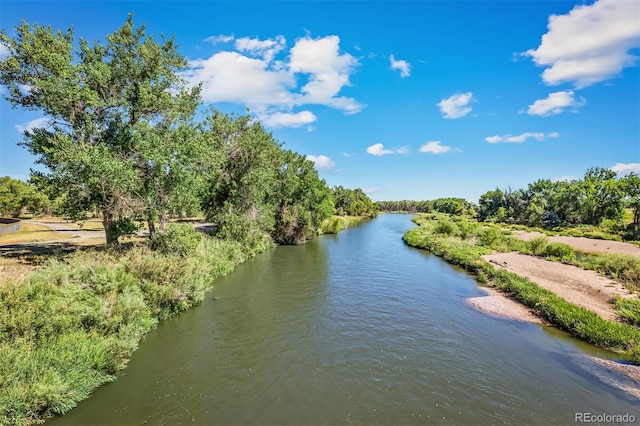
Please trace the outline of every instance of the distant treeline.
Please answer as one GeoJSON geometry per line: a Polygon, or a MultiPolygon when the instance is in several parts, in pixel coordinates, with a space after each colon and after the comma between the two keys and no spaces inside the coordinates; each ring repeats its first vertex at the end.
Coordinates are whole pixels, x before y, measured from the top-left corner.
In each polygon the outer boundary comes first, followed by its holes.
{"type": "Polygon", "coordinates": [[[475,217],[480,221],[504,222],[551,229],[562,226],[587,225],[606,226],[609,231],[624,234],[627,239],[637,239],[640,226],[640,177],[633,173],[620,177],[611,170],[598,167],[592,167],[586,171],[583,178],[569,181],[554,181],[542,179],[529,184],[526,188],[514,190],[510,189],[503,190],[498,188],[486,192],[480,197],[478,205],[461,198],[442,198],[425,201],[404,200],[400,201],[380,201],[375,203],[378,209],[383,212],[398,211],[413,213],[423,213],[437,212],[475,217]],[[633,215],[631,220],[625,220],[625,208],[631,209],[633,215]]]}
{"type": "Polygon", "coordinates": [[[375,202],[376,207],[382,212],[396,212],[419,213],[426,213],[437,212],[460,215],[476,216],[477,206],[463,198],[441,198],[433,200],[419,201],[408,200],[396,201],[381,201],[375,202]]]}
{"type": "Polygon", "coordinates": [[[480,198],[477,213],[479,220],[514,223],[547,228],[570,225],[601,225],[604,221],[611,226],[624,226],[624,212],[626,207],[633,210],[633,219],[627,227],[636,231],[640,225],[640,178],[634,173],[621,177],[611,170],[598,167],[592,167],[586,171],[583,178],[569,181],[552,181],[547,179],[539,180],[529,184],[527,188],[515,190],[502,190],[497,188],[484,194],[480,198]]]}

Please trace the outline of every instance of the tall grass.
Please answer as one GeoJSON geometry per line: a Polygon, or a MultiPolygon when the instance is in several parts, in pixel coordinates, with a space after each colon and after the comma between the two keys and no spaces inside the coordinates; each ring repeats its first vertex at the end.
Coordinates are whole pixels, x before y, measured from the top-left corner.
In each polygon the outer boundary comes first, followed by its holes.
{"type": "Polygon", "coordinates": [[[153,251],[144,246],[125,251],[108,250],[77,253],[63,260],[52,259],[21,282],[12,282],[0,288],[0,425],[25,425],[41,423],[48,417],[67,412],[99,385],[112,380],[127,363],[128,358],[148,331],[160,320],[168,318],[201,302],[215,278],[228,273],[239,263],[245,260],[247,250],[236,243],[194,236],[183,229],[178,232],[187,244],[182,246],[174,241],[165,241],[161,251],[153,251]]]}

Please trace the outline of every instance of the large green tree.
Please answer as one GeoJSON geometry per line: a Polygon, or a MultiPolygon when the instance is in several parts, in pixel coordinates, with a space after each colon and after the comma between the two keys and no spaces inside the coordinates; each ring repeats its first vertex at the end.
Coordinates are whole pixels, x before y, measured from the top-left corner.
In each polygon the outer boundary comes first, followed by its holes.
{"type": "Polygon", "coordinates": [[[167,182],[185,177],[185,170],[196,172],[194,167],[183,167],[184,152],[190,150],[179,130],[192,116],[199,102],[199,88],[187,89],[178,72],[188,64],[179,53],[173,39],[164,39],[160,42],[145,34],[145,26],[135,27],[131,15],[124,25],[106,37],[106,41],[90,43],[81,38],[75,46],[73,30],[55,31],[50,26],[32,25],[24,22],[15,29],[15,36],[9,36],[6,31],[0,32],[0,42],[8,49],[9,55],[0,62],[0,82],[9,90],[5,97],[13,106],[42,112],[50,119],[48,126],[25,132],[23,145],[49,170],[38,178],[45,178],[66,195],[66,206],[70,213],[96,209],[101,213],[108,243],[117,241],[119,222],[141,213],[150,219],[168,208],[165,195],[185,186],[167,182]],[[174,173],[172,167],[177,164],[184,169],[179,173],[174,173]]]}

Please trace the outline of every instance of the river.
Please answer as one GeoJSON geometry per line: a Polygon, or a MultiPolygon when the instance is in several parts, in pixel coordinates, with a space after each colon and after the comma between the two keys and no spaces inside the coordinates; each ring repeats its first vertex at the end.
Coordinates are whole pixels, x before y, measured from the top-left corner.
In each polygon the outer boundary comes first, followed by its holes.
{"type": "Polygon", "coordinates": [[[485,316],[469,305],[464,299],[484,294],[472,277],[426,252],[405,246],[400,237],[413,226],[408,215],[381,215],[376,219],[334,235],[324,236],[302,246],[280,246],[254,258],[220,280],[201,305],[158,326],[147,337],[117,380],[104,386],[68,414],[46,422],[55,425],[196,424],[573,424],[576,413],[609,414],[632,413],[638,420],[638,401],[596,379],[576,362],[587,353],[612,357],[609,353],[581,343],[550,327],[485,316]]]}

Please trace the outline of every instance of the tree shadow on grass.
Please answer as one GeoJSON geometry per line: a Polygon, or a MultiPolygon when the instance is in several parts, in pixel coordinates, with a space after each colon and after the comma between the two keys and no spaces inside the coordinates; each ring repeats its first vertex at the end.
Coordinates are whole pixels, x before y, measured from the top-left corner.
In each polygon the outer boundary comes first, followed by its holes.
{"type": "Polygon", "coordinates": [[[104,250],[107,246],[83,246],[68,242],[52,242],[50,243],[42,242],[40,243],[35,243],[13,244],[0,246],[0,257],[11,259],[27,264],[34,265],[39,265],[45,260],[53,257],[58,259],[63,258],[77,251],[91,250],[104,250]]]}

